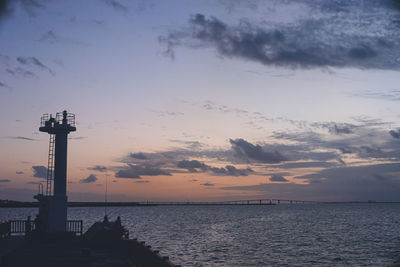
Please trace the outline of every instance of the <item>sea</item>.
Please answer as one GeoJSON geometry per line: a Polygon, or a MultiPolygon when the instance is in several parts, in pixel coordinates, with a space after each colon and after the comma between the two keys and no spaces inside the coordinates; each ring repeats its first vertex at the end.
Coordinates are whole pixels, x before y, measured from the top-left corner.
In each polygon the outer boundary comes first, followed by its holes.
{"type": "MultiPolygon", "coordinates": [[[[84,220],[84,230],[88,229],[93,222],[102,220],[106,212],[110,220],[114,220],[120,215],[123,225],[130,231],[130,237],[135,237],[156,249],[163,255],[169,256],[172,262],[184,266],[400,266],[400,204],[375,203],[357,204],[289,204],[267,205],[206,205],[110,207],[95,207],[69,208],[68,214],[70,220],[84,220]]],[[[37,208],[1,208],[0,213],[0,221],[11,219],[25,219],[30,215],[33,219],[37,212],[37,208]]]]}

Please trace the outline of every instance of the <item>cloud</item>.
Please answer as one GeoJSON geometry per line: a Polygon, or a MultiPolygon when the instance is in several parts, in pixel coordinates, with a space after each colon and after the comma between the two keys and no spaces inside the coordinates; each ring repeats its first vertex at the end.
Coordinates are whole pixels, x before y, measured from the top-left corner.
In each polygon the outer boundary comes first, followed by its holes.
{"type": "Polygon", "coordinates": [[[20,175],[25,173],[22,171],[16,171],[16,174],[20,175]]]}
{"type": "Polygon", "coordinates": [[[35,185],[42,184],[40,182],[30,181],[26,183],[29,184],[35,185]]]}
{"type": "Polygon", "coordinates": [[[75,140],[80,140],[87,139],[87,137],[79,136],[75,137],[68,137],[68,139],[75,140]]]}
{"type": "Polygon", "coordinates": [[[392,164],[380,164],[364,166],[342,167],[322,170],[316,173],[296,178],[309,179],[309,184],[281,183],[260,184],[248,186],[242,186],[224,187],[219,189],[226,190],[238,190],[255,191],[271,198],[329,201],[365,201],[369,200],[384,201],[400,201],[400,197],[398,193],[400,189],[400,180],[397,178],[400,172],[400,163],[392,164]]]}
{"type": "Polygon", "coordinates": [[[342,165],[346,165],[346,163],[343,159],[339,158],[337,158],[337,161],[342,165]]]}
{"type": "Polygon", "coordinates": [[[8,179],[0,179],[0,183],[8,183],[12,181],[8,179]]]}
{"type": "Polygon", "coordinates": [[[104,0],[105,3],[113,8],[114,10],[125,13],[129,10],[128,9],[126,6],[115,0],[104,0]]]}
{"type": "Polygon", "coordinates": [[[181,144],[186,146],[187,148],[192,149],[199,149],[203,146],[202,145],[199,141],[187,141],[177,140],[171,139],[173,140],[168,140],[171,142],[181,144]]]}
{"type": "Polygon", "coordinates": [[[80,45],[87,46],[87,44],[70,38],[66,38],[59,36],[54,30],[50,30],[45,33],[39,38],[39,41],[54,44],[58,43],[76,45],[80,45]]]}
{"type": "Polygon", "coordinates": [[[150,181],[146,180],[137,180],[139,181],[135,181],[135,183],[150,183],[150,181]]]}
{"type": "Polygon", "coordinates": [[[37,141],[36,139],[28,138],[29,137],[17,136],[9,136],[5,138],[12,139],[20,140],[33,141],[37,141]]]}
{"type": "Polygon", "coordinates": [[[393,138],[398,139],[400,138],[400,131],[399,130],[395,131],[396,130],[390,130],[389,133],[393,138]]]}
{"type": "Polygon", "coordinates": [[[97,181],[98,179],[94,174],[90,174],[88,177],[80,180],[80,183],[93,183],[97,181]]]}
{"type": "Polygon", "coordinates": [[[338,135],[343,134],[349,134],[353,133],[353,132],[350,125],[347,125],[339,126],[335,124],[333,128],[330,129],[330,132],[338,135]]]}
{"type": "MultiPolygon", "coordinates": [[[[264,176],[266,169],[274,168],[273,173],[284,177],[288,175],[292,176],[296,173],[313,172],[317,170],[356,166],[360,164],[376,164],[377,160],[388,162],[396,162],[400,160],[400,142],[396,139],[389,137],[387,129],[387,122],[369,118],[354,118],[357,124],[337,122],[305,122],[308,126],[295,132],[277,132],[272,135],[273,141],[262,144],[254,144],[240,138],[236,139],[230,139],[231,149],[203,149],[199,150],[183,149],[175,149],[164,151],[148,153],[131,153],[122,161],[129,166],[116,170],[116,176],[124,176],[128,178],[140,178],[146,170],[156,175],[160,175],[180,173],[204,173],[208,175],[225,176],[246,176],[251,175],[264,176]],[[246,168],[238,168],[235,164],[247,164],[246,168]],[[218,162],[213,166],[206,162],[218,162]],[[330,129],[337,132],[332,136],[330,129]],[[282,174],[286,170],[290,170],[290,173],[282,174]],[[132,169],[129,165],[136,166],[132,169]]],[[[254,114],[249,110],[247,114],[254,114]]]]}
{"type": "Polygon", "coordinates": [[[279,163],[288,159],[277,151],[272,152],[268,152],[264,151],[260,145],[254,145],[240,138],[234,140],[230,139],[230,141],[232,148],[235,152],[235,157],[246,162],[250,162],[252,161],[266,163],[279,163]]]}
{"type": "Polygon", "coordinates": [[[209,182],[205,182],[207,183],[201,184],[201,185],[209,187],[215,186],[215,184],[209,182]]]}
{"type": "Polygon", "coordinates": [[[47,32],[40,37],[39,41],[43,41],[52,43],[56,43],[59,42],[59,37],[57,36],[56,35],[54,31],[52,30],[51,30],[47,32]]]}
{"type": "Polygon", "coordinates": [[[268,179],[272,182],[288,182],[288,180],[286,178],[281,175],[273,175],[268,179]]]}
{"type": "Polygon", "coordinates": [[[346,177],[349,179],[359,179],[363,178],[367,180],[371,178],[375,179],[377,174],[382,175],[387,174],[392,177],[392,173],[400,172],[400,163],[390,163],[386,164],[374,164],[363,166],[354,166],[344,167],[330,168],[324,169],[315,173],[301,176],[297,176],[296,178],[303,179],[307,179],[311,181],[322,181],[332,179],[338,179],[339,176],[346,177]]]}
{"type": "Polygon", "coordinates": [[[90,20],[95,24],[101,26],[105,24],[105,20],[101,20],[94,19],[90,20]]]}
{"type": "Polygon", "coordinates": [[[35,57],[24,57],[20,56],[16,58],[18,59],[17,60],[20,64],[25,65],[32,65],[40,68],[49,71],[50,74],[55,75],[55,72],[47,66],[45,65],[35,57]]]}
{"type": "Polygon", "coordinates": [[[337,166],[337,163],[333,162],[321,161],[310,161],[306,162],[291,162],[280,165],[278,166],[283,169],[298,168],[325,168],[337,166]]]}
{"type": "MultiPolygon", "coordinates": [[[[220,55],[231,58],[239,58],[264,64],[292,68],[352,67],[363,69],[400,69],[400,52],[393,49],[400,40],[396,33],[398,29],[394,22],[398,13],[387,10],[387,3],[377,6],[371,1],[346,6],[345,10],[350,12],[333,12],[328,11],[345,5],[347,1],[331,1],[329,7],[322,8],[321,2],[307,1],[302,2],[310,11],[319,7],[319,12],[313,12],[301,10],[303,16],[296,20],[292,19],[290,23],[269,21],[266,19],[252,23],[245,19],[240,21],[239,25],[229,25],[215,17],[207,17],[202,14],[196,14],[189,19],[189,25],[186,30],[170,32],[167,36],[160,37],[159,41],[167,46],[165,53],[173,58],[175,53],[175,47],[182,45],[194,48],[213,47],[220,55]],[[365,23],[369,19],[373,19],[380,24],[365,23]],[[309,16],[310,12],[323,15],[309,16]],[[379,29],[375,26],[379,24],[379,29]]],[[[294,1],[288,1],[288,5],[296,5],[294,1]]],[[[281,7],[287,9],[287,5],[281,7]]]]}
{"type": "Polygon", "coordinates": [[[149,159],[144,155],[146,154],[139,152],[141,153],[131,153],[130,156],[131,158],[143,160],[149,159]]]}
{"type": "Polygon", "coordinates": [[[30,78],[37,78],[37,76],[36,74],[32,72],[27,70],[20,67],[18,67],[14,69],[6,68],[6,72],[9,74],[13,76],[20,76],[30,78]]]}
{"type": "Polygon", "coordinates": [[[398,89],[385,89],[384,91],[370,90],[366,90],[353,93],[348,93],[352,96],[367,98],[376,99],[380,99],[390,101],[399,101],[400,99],[400,90],[398,89]]]}
{"type": "Polygon", "coordinates": [[[157,167],[157,168],[164,167],[172,168],[176,167],[178,162],[190,158],[199,158],[203,157],[212,158],[218,158],[225,157],[226,152],[219,150],[198,150],[182,148],[175,148],[165,151],[146,153],[142,152],[138,153],[131,153],[121,161],[127,163],[132,163],[138,165],[157,167]]]}
{"type": "Polygon", "coordinates": [[[249,174],[255,172],[250,168],[242,169],[238,169],[235,167],[231,165],[227,165],[223,168],[211,167],[209,168],[212,173],[216,175],[235,176],[248,176],[249,174]]]}
{"type": "Polygon", "coordinates": [[[6,83],[3,82],[0,82],[0,89],[1,87],[10,89],[10,85],[9,87],[6,83]]]}
{"type": "Polygon", "coordinates": [[[338,148],[341,152],[341,153],[345,154],[349,154],[353,153],[352,149],[347,147],[338,147],[338,148]]]}
{"type": "Polygon", "coordinates": [[[109,169],[105,166],[99,165],[97,165],[95,166],[87,169],[101,172],[104,172],[108,170],[109,169]]]}
{"type": "Polygon", "coordinates": [[[246,176],[251,173],[254,172],[251,168],[242,169],[238,169],[235,167],[231,165],[227,165],[224,167],[213,167],[209,165],[202,163],[197,160],[182,160],[177,163],[177,167],[180,168],[186,169],[190,172],[197,172],[199,171],[206,172],[208,171],[215,175],[236,176],[246,176]]]}
{"type": "Polygon", "coordinates": [[[328,135],[312,132],[274,133],[273,137],[284,142],[289,141],[296,144],[290,145],[275,145],[270,149],[275,149],[290,156],[291,161],[310,161],[321,162],[316,164],[321,164],[321,167],[334,167],[337,162],[344,155],[364,160],[368,160],[372,163],[378,159],[394,162],[400,160],[400,143],[396,138],[396,130],[389,135],[386,129],[388,124],[386,122],[370,120],[360,120],[360,123],[352,128],[352,134],[342,134],[332,138],[328,135]]]}
{"type": "Polygon", "coordinates": [[[288,126],[293,126],[303,131],[307,130],[311,131],[320,130],[327,130],[332,134],[338,135],[354,133],[359,128],[371,126],[382,126],[390,124],[379,119],[374,119],[366,117],[353,117],[352,119],[357,122],[357,124],[351,123],[337,122],[327,121],[313,122],[302,120],[295,120],[284,117],[270,117],[256,111],[246,110],[221,104],[218,104],[208,100],[201,104],[201,108],[207,111],[215,111],[224,114],[231,114],[241,119],[246,120],[245,124],[256,129],[263,129],[264,126],[268,126],[264,123],[282,123],[290,125],[288,126]]]}
{"type": "Polygon", "coordinates": [[[0,63],[4,63],[4,64],[8,65],[9,61],[10,61],[10,57],[6,55],[0,54],[0,63]]]}
{"type": "Polygon", "coordinates": [[[128,166],[116,172],[115,177],[122,178],[127,178],[140,179],[142,175],[143,176],[156,176],[163,175],[170,176],[171,174],[166,170],[149,166],[140,166],[138,165],[128,164],[128,166]]]}
{"type": "Polygon", "coordinates": [[[34,170],[34,175],[32,176],[40,178],[45,178],[46,180],[47,176],[47,173],[48,169],[44,166],[32,166],[33,172],[34,170]]]}
{"type": "Polygon", "coordinates": [[[42,10],[46,8],[43,2],[45,1],[43,0],[19,0],[22,6],[29,15],[34,16],[36,15],[36,11],[40,9],[42,9],[42,10]]]}
{"type": "Polygon", "coordinates": [[[177,163],[177,167],[179,168],[183,168],[188,170],[192,172],[197,172],[196,168],[197,169],[200,169],[204,171],[206,171],[209,167],[209,166],[196,160],[182,160],[177,163]]]}

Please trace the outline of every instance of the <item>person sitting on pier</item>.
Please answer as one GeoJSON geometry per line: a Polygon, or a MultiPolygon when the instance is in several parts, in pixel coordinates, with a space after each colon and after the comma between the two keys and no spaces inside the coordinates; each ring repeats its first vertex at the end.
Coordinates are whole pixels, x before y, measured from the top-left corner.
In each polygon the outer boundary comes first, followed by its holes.
{"type": "Polygon", "coordinates": [[[125,239],[129,239],[129,231],[122,226],[121,219],[119,215],[116,220],[112,225],[114,230],[118,232],[121,237],[125,239]]]}
{"type": "Polygon", "coordinates": [[[118,215],[116,222],[115,220],[115,224],[117,227],[121,227],[122,226],[121,221],[120,215],[119,217],[118,215]]]}
{"type": "Polygon", "coordinates": [[[25,223],[25,238],[27,238],[27,237],[30,233],[32,229],[31,228],[31,216],[28,216],[27,221],[25,223]]]}
{"type": "Polygon", "coordinates": [[[35,220],[34,218],[35,231],[37,232],[41,232],[43,228],[42,225],[41,221],[40,220],[39,215],[36,215],[35,220]]]}
{"type": "Polygon", "coordinates": [[[108,216],[106,215],[105,214],[103,221],[104,224],[109,224],[108,216]]]}

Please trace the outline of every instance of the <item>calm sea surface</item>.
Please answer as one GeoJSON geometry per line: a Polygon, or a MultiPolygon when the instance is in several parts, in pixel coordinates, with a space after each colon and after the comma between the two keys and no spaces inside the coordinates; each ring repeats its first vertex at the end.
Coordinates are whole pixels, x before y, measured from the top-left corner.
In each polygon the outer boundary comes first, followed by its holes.
{"type": "MultiPolygon", "coordinates": [[[[169,255],[173,262],[185,266],[350,266],[391,266],[400,261],[400,204],[281,204],[272,206],[165,206],[143,207],[124,207],[108,208],[109,217],[114,221],[119,214],[124,225],[129,229],[131,237],[137,237],[158,250],[164,255],[169,255]]],[[[69,208],[69,219],[83,219],[85,230],[94,222],[104,217],[104,208],[69,208]]],[[[25,219],[30,214],[33,219],[38,209],[31,208],[0,209],[0,220],[13,219],[25,219]]]]}

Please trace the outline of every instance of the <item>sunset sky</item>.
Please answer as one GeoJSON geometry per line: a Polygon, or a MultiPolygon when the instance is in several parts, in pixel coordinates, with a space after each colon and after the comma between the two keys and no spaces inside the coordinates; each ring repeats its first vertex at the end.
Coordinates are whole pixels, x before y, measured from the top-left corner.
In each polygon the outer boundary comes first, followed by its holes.
{"type": "Polygon", "coordinates": [[[68,196],[71,201],[102,201],[107,180],[109,201],[203,201],[268,198],[339,201],[348,200],[400,201],[400,2],[395,0],[270,0],[204,0],[197,1],[157,0],[87,0],[83,1],[17,0],[0,1],[0,199],[31,200],[40,183],[45,182],[49,136],[38,131],[41,114],[59,112],[65,109],[76,115],[77,131],[70,134],[68,149],[68,196]]]}

